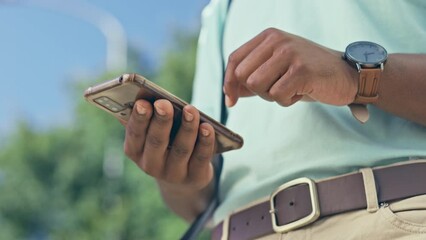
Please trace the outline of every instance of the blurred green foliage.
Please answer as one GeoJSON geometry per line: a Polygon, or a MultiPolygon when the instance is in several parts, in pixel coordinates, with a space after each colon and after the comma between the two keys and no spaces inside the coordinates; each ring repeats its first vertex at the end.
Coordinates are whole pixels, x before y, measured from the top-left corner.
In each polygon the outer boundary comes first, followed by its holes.
{"type": "Polygon", "coordinates": [[[158,84],[188,102],[191,100],[192,91],[187,91],[192,88],[192,83],[194,75],[195,61],[197,37],[189,37],[183,33],[179,32],[175,32],[175,50],[166,52],[164,59],[162,68],[154,79],[158,84]]]}
{"type": "MultiPolygon", "coordinates": [[[[75,112],[75,120],[72,126],[57,127],[42,131],[36,130],[24,118],[17,126],[16,131],[7,138],[8,142],[0,151],[0,239],[112,239],[178,239],[187,227],[186,223],[174,215],[164,206],[154,180],[140,171],[135,164],[124,156],[122,149],[124,130],[123,126],[111,116],[88,104],[82,98],[83,90],[95,83],[116,77],[121,73],[105,73],[93,81],[81,80],[74,86],[75,112]]],[[[131,71],[141,73],[189,102],[194,69],[196,38],[195,34],[177,34],[175,43],[165,55],[163,63],[158,70],[149,69],[139,64],[141,55],[132,50],[131,71]]]]}

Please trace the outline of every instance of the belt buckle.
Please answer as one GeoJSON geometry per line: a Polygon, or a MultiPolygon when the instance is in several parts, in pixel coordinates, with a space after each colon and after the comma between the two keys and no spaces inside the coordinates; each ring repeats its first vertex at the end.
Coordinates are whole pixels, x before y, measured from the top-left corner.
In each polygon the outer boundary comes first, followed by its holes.
{"type": "Polygon", "coordinates": [[[317,220],[320,215],[320,211],[317,191],[316,186],[314,181],[308,178],[302,177],[304,178],[299,178],[286,183],[277,188],[270,196],[270,213],[271,215],[273,228],[275,232],[280,233],[284,233],[309,224],[317,220]],[[309,187],[310,197],[311,195],[312,212],[307,216],[295,221],[282,225],[278,225],[277,221],[275,203],[274,199],[277,194],[282,191],[286,189],[298,185],[302,184],[307,184],[309,187]]]}

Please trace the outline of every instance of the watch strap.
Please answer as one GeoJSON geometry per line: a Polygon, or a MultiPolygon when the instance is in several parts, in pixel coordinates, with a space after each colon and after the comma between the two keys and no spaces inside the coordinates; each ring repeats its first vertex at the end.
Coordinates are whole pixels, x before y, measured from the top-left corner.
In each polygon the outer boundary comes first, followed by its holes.
{"type": "Polygon", "coordinates": [[[354,103],[361,104],[366,104],[376,102],[379,96],[378,94],[378,90],[379,82],[381,77],[382,69],[380,68],[361,68],[359,71],[359,81],[358,92],[355,98],[354,103]]]}
{"type": "Polygon", "coordinates": [[[349,109],[350,107],[351,112],[355,119],[356,119],[361,123],[363,124],[367,122],[369,118],[369,112],[366,105],[364,104],[360,104],[353,103],[348,105],[349,109]]]}

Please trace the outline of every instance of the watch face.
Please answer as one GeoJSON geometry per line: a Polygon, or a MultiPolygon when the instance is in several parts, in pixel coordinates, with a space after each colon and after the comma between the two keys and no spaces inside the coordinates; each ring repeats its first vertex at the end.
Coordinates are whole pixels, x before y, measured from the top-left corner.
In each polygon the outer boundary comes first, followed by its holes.
{"type": "Polygon", "coordinates": [[[349,45],[346,49],[346,57],[352,61],[360,64],[367,67],[375,67],[386,61],[387,57],[387,53],[385,49],[381,46],[375,43],[364,41],[358,41],[360,42],[355,42],[349,45]]]}

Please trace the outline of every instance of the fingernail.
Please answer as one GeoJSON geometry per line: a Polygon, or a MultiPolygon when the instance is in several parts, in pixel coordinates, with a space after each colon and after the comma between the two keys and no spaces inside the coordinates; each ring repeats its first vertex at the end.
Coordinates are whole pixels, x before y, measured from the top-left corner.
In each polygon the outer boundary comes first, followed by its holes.
{"type": "Polygon", "coordinates": [[[232,102],[228,95],[225,95],[225,105],[228,107],[232,107],[232,102]]]}
{"type": "Polygon", "coordinates": [[[191,122],[194,118],[194,116],[190,113],[186,111],[184,111],[184,119],[189,122],[191,122]]]}
{"type": "Polygon", "coordinates": [[[147,113],[147,109],[145,107],[144,108],[142,104],[137,104],[136,106],[136,110],[138,114],[143,115],[145,115],[147,113]]]}
{"type": "Polygon", "coordinates": [[[166,114],[166,112],[164,110],[157,106],[157,104],[154,104],[155,109],[157,113],[161,116],[165,116],[166,114]]]}
{"type": "Polygon", "coordinates": [[[204,137],[208,137],[210,134],[210,132],[209,131],[205,129],[201,129],[201,133],[204,137]]]}

